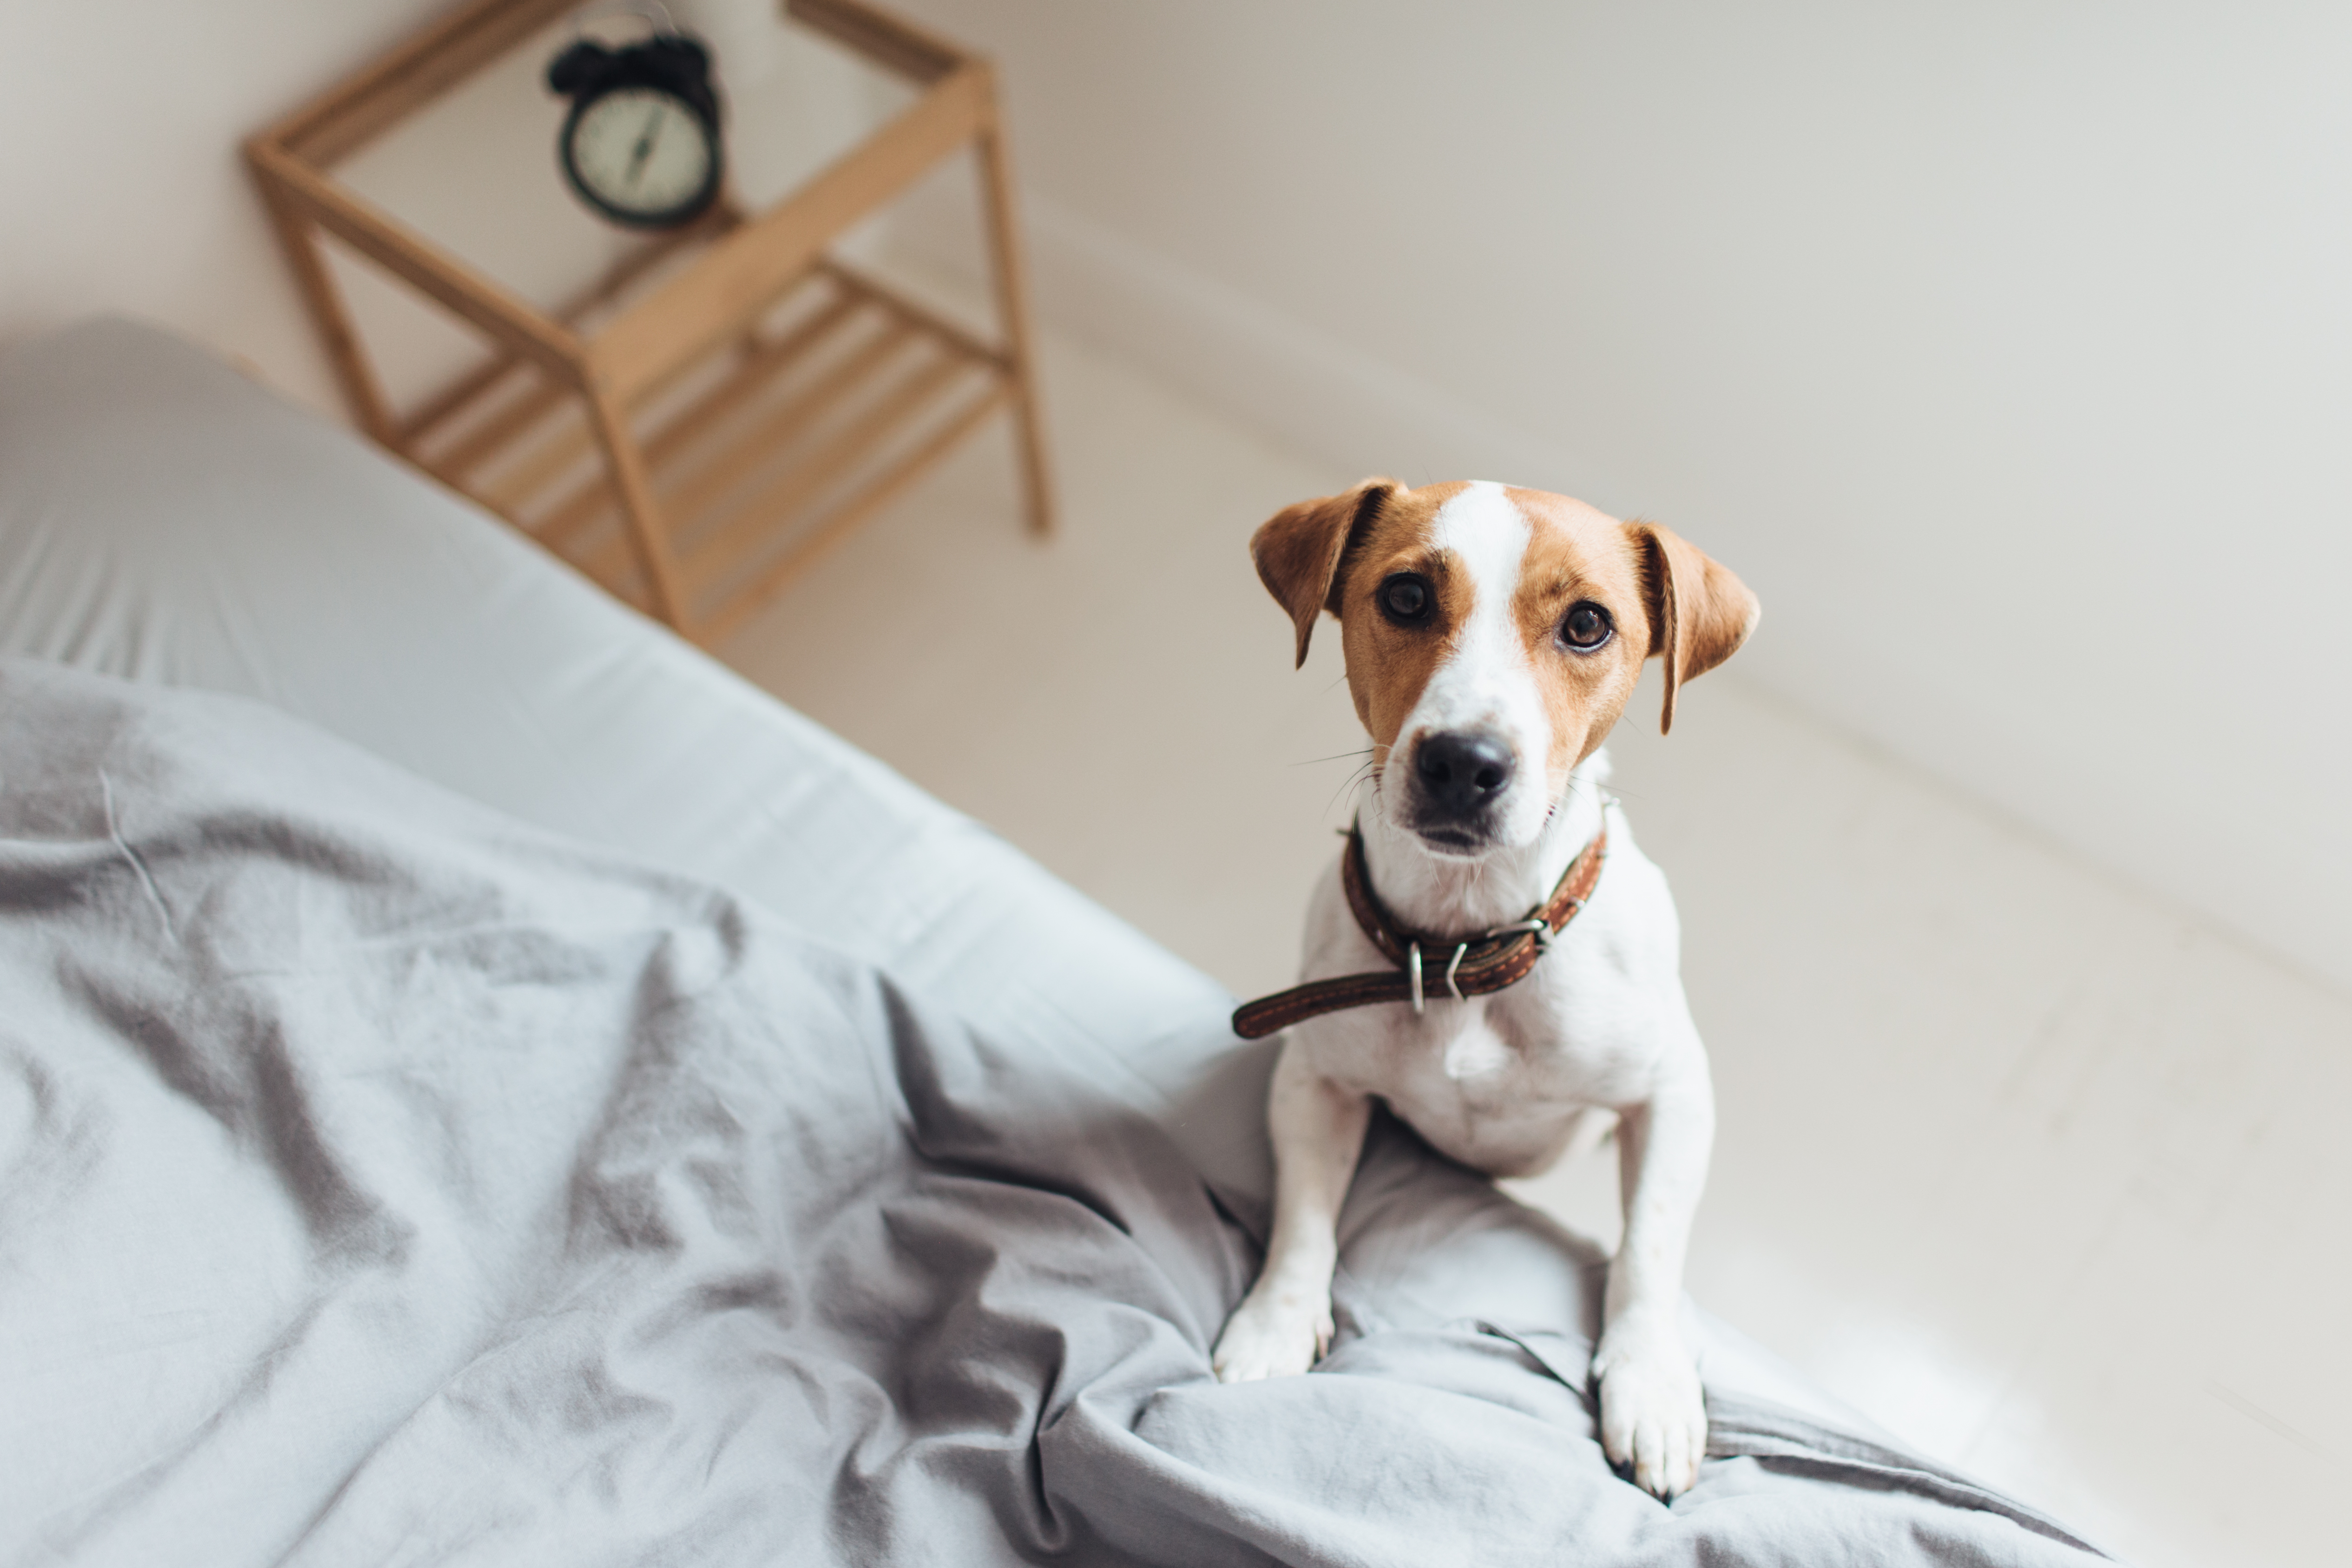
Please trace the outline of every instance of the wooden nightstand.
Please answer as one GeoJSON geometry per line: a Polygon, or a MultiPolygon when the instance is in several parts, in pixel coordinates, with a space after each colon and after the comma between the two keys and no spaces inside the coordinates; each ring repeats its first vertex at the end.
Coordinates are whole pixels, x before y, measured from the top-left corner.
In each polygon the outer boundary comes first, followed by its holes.
{"type": "Polygon", "coordinates": [[[719,638],[999,409],[1011,412],[1030,528],[1050,533],[1052,505],[1033,378],[1011,184],[990,64],[857,0],[788,0],[783,13],[910,86],[910,101],[870,134],[763,209],[750,213],[730,195],[693,225],[625,247],[595,284],[567,301],[541,305],[440,245],[338,177],[337,169],[408,117],[536,38],[577,8],[578,0],[477,0],[248,141],[245,150],[354,419],[376,441],[504,517],[606,586],[698,642],[719,638]],[[838,237],[968,147],[978,154],[982,216],[998,327],[992,341],[835,255],[838,237]],[[405,410],[394,410],[326,254],[327,235],[488,339],[488,353],[405,410]]]}

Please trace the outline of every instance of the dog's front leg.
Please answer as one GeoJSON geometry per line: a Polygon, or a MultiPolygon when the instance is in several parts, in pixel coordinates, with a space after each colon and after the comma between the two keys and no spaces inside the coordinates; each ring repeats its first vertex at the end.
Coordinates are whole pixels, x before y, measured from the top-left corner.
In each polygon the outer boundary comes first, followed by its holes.
{"type": "Polygon", "coordinates": [[[1318,1074],[1295,1039],[1286,1041],[1272,1079],[1267,1116],[1277,1169],[1273,1227],[1261,1275],[1220,1334],[1212,1360],[1218,1378],[1228,1383],[1306,1373],[1328,1347],[1333,1330],[1329,1291],[1337,1260],[1336,1222],[1362,1146],[1369,1117],[1369,1100],[1318,1074]]]}
{"type": "Polygon", "coordinates": [[[1600,1386],[1602,1441],[1612,1463],[1631,1468],[1635,1484],[1665,1500],[1691,1488],[1706,1448],[1706,1415],[1696,1363],[1679,1328],[1679,1308],[1687,1241],[1709,1161],[1715,1121],[1711,1089],[1703,1058],[1656,1091],[1648,1103],[1622,1112],[1619,1129],[1624,1235],[1609,1273],[1603,1333],[1592,1364],[1600,1386]]]}

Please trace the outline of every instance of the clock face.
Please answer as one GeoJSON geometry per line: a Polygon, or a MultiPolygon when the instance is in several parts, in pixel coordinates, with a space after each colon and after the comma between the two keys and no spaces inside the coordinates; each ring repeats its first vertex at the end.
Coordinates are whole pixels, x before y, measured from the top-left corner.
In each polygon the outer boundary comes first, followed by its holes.
{"type": "Polygon", "coordinates": [[[694,214],[712,191],[716,150],[709,127],[685,102],[671,94],[648,87],[626,87],[609,91],[582,103],[572,118],[566,142],[567,165],[583,193],[617,219],[645,223],[680,221],[694,214]]]}

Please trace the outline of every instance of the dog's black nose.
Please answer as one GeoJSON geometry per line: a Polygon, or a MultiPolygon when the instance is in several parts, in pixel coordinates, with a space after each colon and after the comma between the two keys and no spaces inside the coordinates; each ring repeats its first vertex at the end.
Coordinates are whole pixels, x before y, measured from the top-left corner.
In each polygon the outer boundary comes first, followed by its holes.
{"type": "Polygon", "coordinates": [[[1516,765],[1512,749],[1493,732],[1474,730],[1433,733],[1422,739],[1415,755],[1415,769],[1426,805],[1443,815],[1466,819],[1483,810],[1510,782],[1516,765]]]}

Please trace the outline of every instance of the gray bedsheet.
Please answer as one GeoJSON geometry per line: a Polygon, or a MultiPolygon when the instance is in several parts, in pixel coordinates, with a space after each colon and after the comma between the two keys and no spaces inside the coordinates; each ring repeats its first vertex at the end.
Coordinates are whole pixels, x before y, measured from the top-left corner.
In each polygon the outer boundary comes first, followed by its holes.
{"type": "Polygon", "coordinates": [[[1717,1431],[1700,1487],[1667,1510],[1608,1472],[1583,1389],[1598,1261],[1586,1247],[1386,1124],[1377,1133],[1343,1226],[1342,1345],[1315,1375],[1227,1389],[1208,1376],[1205,1347],[1249,1277],[1264,1208],[1263,1049],[1238,1049],[1208,1008],[1150,1039],[1096,1040],[1066,1026],[976,1030],[851,956],[713,887],[522,827],[255,705],[0,662],[0,1559],[132,1563],[2042,1563],[2081,1560],[2059,1527],[1918,1459],[1823,1404],[1720,1326],[1694,1316],[1717,1431]]]}

